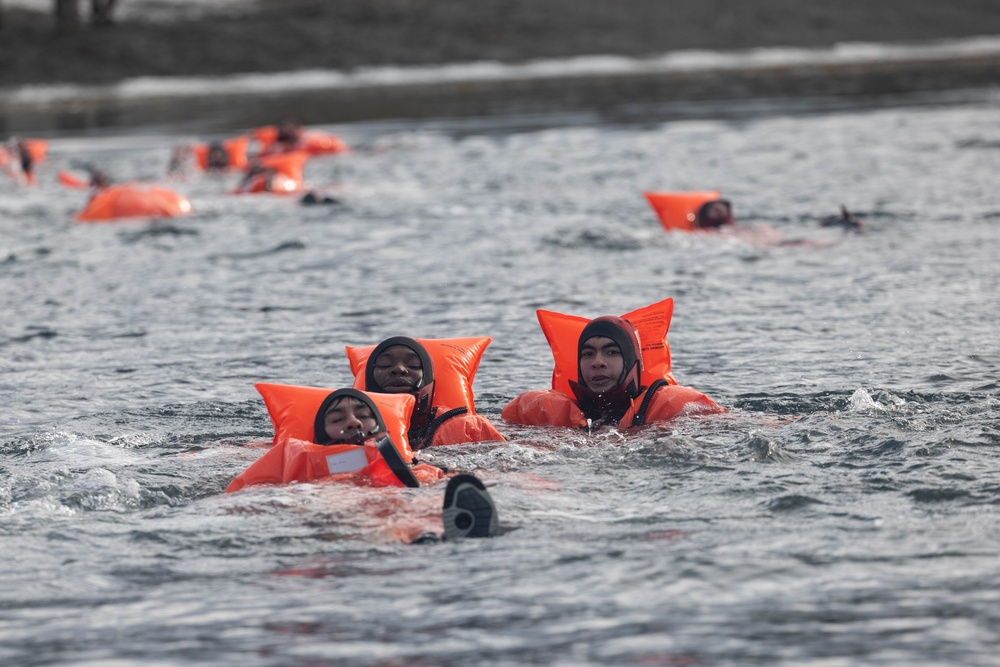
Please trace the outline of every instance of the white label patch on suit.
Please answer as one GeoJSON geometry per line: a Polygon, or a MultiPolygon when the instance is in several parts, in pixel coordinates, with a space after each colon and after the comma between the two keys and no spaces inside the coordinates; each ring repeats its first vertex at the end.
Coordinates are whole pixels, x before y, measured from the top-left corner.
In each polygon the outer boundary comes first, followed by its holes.
{"type": "Polygon", "coordinates": [[[328,455],[326,458],[328,469],[331,474],[355,472],[365,467],[368,463],[363,446],[358,448],[349,451],[328,455]]]}

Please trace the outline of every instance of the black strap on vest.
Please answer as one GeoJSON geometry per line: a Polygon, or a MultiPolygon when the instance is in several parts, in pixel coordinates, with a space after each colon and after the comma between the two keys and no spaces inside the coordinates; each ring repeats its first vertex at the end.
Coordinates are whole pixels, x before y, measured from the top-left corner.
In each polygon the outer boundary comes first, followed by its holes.
{"type": "Polygon", "coordinates": [[[404,486],[415,488],[420,486],[419,482],[410,469],[388,436],[387,436],[376,442],[377,449],[393,473],[404,486]]]}
{"type": "Polygon", "coordinates": [[[669,384],[666,380],[661,378],[654,381],[647,390],[641,404],[638,412],[634,415],[631,426],[638,426],[644,424],[647,410],[655,392],[661,387],[669,384]]]}
{"type": "Polygon", "coordinates": [[[418,443],[411,442],[411,447],[415,450],[423,449],[431,445],[435,434],[438,429],[444,422],[453,417],[465,414],[469,411],[467,406],[461,406],[447,411],[437,416],[427,424],[422,434],[418,443]]]}

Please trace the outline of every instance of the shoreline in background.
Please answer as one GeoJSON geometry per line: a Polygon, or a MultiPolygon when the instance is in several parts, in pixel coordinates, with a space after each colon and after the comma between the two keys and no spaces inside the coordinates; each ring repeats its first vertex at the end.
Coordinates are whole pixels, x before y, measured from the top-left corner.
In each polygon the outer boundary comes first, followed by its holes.
{"type": "Polygon", "coordinates": [[[291,116],[309,125],[536,114],[585,113],[612,120],[649,117],[678,117],[759,114],[767,108],[808,110],[811,105],[871,106],[906,102],[948,92],[979,90],[974,96],[987,98],[1000,81],[1000,37],[976,37],[907,45],[844,43],[827,49],[761,48],[739,52],[681,51],[655,57],[589,56],[514,64],[486,62],[414,67],[368,67],[349,72],[319,70],[211,77],[145,77],[99,86],[29,86],[0,89],[0,131],[10,134],[72,132],[177,127],[197,132],[222,132],[265,124],[291,116]]]}

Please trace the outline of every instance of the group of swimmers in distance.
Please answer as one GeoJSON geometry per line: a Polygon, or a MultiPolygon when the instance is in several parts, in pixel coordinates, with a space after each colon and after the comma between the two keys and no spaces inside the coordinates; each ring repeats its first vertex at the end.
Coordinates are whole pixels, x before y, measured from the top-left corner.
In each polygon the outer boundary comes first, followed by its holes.
{"type": "MultiPolygon", "coordinates": [[[[393,486],[415,486],[446,478],[448,471],[414,460],[408,465],[399,454],[399,443],[390,443],[390,428],[377,403],[380,396],[387,394],[408,397],[404,431],[413,450],[462,443],[506,440],[488,419],[466,406],[443,405],[435,396],[441,378],[436,376],[432,356],[420,341],[406,337],[392,337],[375,346],[366,359],[362,375],[356,375],[355,387],[335,390],[325,396],[314,416],[311,444],[276,438],[273,447],[230,483],[227,493],[256,484],[316,480],[332,475],[328,466],[302,463],[305,449],[348,445],[376,447],[395,479],[393,486]]],[[[677,385],[670,374],[643,385],[643,351],[636,326],[625,317],[605,316],[588,321],[576,341],[576,378],[568,380],[572,395],[553,389],[527,391],[515,397],[502,409],[502,418],[509,423],[532,426],[556,426],[593,430],[608,426],[627,429],[684,415],[723,412],[711,398],[692,388],[677,385]]],[[[442,513],[445,540],[494,536],[500,531],[496,508],[483,482],[471,474],[457,474],[448,479],[442,513]]],[[[430,542],[442,539],[434,534],[423,534],[413,542],[430,542]]]]}

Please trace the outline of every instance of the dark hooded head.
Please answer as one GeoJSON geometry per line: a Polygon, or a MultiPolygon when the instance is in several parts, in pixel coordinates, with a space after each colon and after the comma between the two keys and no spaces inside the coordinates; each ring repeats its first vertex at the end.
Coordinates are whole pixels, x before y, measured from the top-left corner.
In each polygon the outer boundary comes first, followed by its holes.
{"type": "Polygon", "coordinates": [[[696,227],[708,229],[717,228],[734,224],[731,204],[728,200],[722,199],[705,202],[699,209],[697,213],[696,222],[696,227]]]}
{"type": "Polygon", "coordinates": [[[433,364],[427,351],[421,343],[409,337],[397,336],[382,341],[372,352],[368,358],[365,369],[365,390],[379,393],[408,393],[414,396],[416,400],[413,414],[420,415],[429,413],[432,404],[435,383],[433,364]],[[415,362],[419,362],[420,370],[416,373],[415,362]],[[392,350],[399,346],[404,354],[399,354],[399,350],[392,350]]]}
{"type": "Polygon", "coordinates": [[[314,442],[321,445],[334,444],[361,444],[368,438],[387,431],[384,419],[374,401],[362,391],[352,388],[343,388],[333,392],[326,397],[317,412],[314,422],[314,442]],[[328,434],[326,428],[326,413],[346,398],[351,398],[360,402],[370,409],[375,421],[375,427],[372,431],[353,434],[342,439],[332,438],[328,434]]]}
{"type": "Polygon", "coordinates": [[[583,376],[579,362],[586,342],[595,337],[605,337],[614,341],[620,348],[623,360],[623,369],[618,379],[617,386],[625,390],[631,399],[639,395],[642,367],[641,346],[636,328],[629,322],[619,317],[605,316],[592,320],[583,330],[578,341],[578,381],[584,385],[583,376]]]}
{"type": "Polygon", "coordinates": [[[23,173],[30,174],[34,166],[34,159],[26,141],[22,140],[19,140],[16,145],[23,173]]]}
{"type": "Polygon", "coordinates": [[[629,407],[632,400],[640,394],[642,367],[641,346],[637,331],[631,323],[619,317],[607,316],[594,319],[586,325],[578,340],[578,381],[569,383],[584,413],[588,418],[617,422],[629,407]],[[586,385],[581,362],[585,344],[595,337],[609,338],[620,348],[623,364],[622,369],[613,388],[598,393],[586,385]]]}
{"type": "Polygon", "coordinates": [[[281,143],[290,144],[298,141],[302,134],[302,127],[296,120],[285,120],[277,127],[276,141],[281,143]]]}
{"type": "Polygon", "coordinates": [[[220,142],[214,142],[208,145],[206,164],[207,168],[211,170],[222,170],[230,167],[230,156],[224,145],[220,142]]]}

